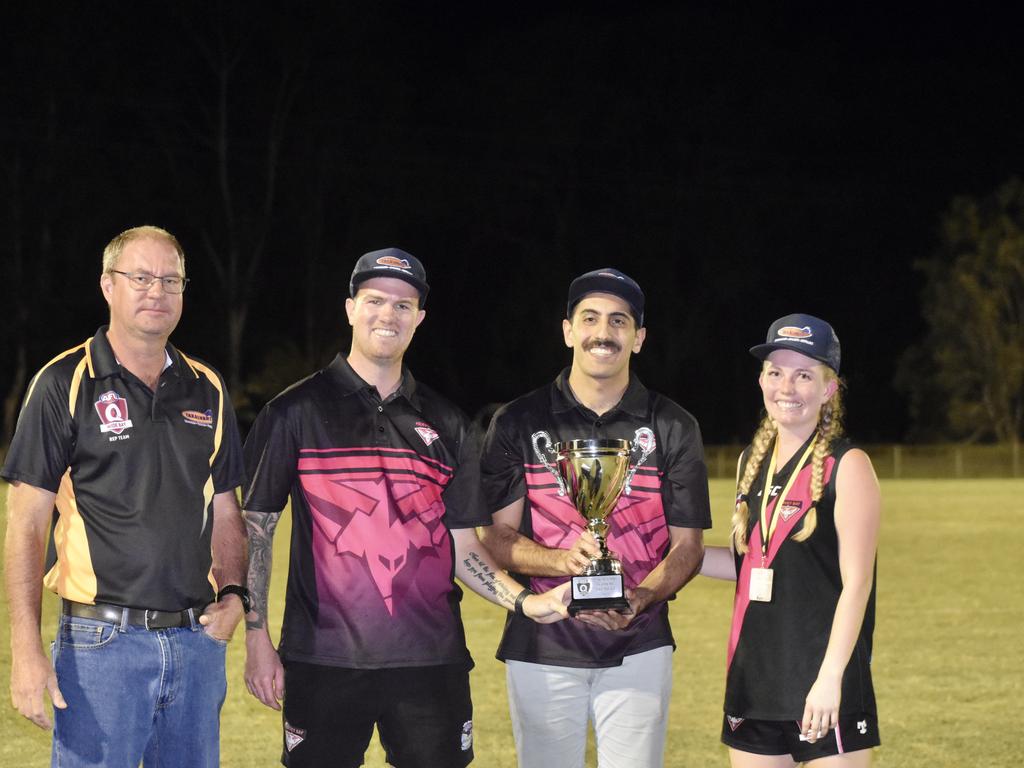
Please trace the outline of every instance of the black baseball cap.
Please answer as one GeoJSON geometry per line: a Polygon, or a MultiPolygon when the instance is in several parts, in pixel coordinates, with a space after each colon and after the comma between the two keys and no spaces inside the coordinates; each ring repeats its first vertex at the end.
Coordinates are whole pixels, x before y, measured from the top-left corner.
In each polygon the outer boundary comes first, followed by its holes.
{"type": "Polygon", "coordinates": [[[586,295],[599,292],[615,295],[627,303],[638,328],[643,328],[645,296],[639,285],[631,278],[620,271],[612,268],[604,268],[585,273],[573,280],[569,287],[567,309],[567,318],[571,318],[575,307],[586,295]]]}
{"type": "Polygon", "coordinates": [[[765,343],[751,347],[749,351],[756,357],[763,360],[774,350],[783,349],[796,351],[822,363],[839,373],[841,354],[840,343],[831,325],[825,321],[811,315],[797,313],[785,316],[777,320],[770,326],[765,343]]]}
{"type": "Polygon", "coordinates": [[[352,273],[350,281],[350,296],[354,298],[361,283],[369,279],[383,277],[403,280],[417,289],[420,295],[419,308],[424,307],[429,288],[424,267],[416,257],[398,248],[392,247],[366,253],[359,258],[352,273]]]}

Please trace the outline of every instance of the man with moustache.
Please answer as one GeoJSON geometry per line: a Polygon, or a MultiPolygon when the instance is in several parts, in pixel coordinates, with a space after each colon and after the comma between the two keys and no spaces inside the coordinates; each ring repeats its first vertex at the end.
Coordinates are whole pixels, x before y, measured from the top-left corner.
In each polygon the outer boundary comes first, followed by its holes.
{"type": "Polygon", "coordinates": [[[46,692],[54,705],[53,765],[67,766],[219,766],[219,713],[226,693],[225,646],[245,610],[245,532],[235,493],[242,480],[241,447],[232,407],[219,373],[167,343],[181,316],[186,284],[184,254],[176,238],[163,229],[145,225],[122,232],[105,247],[100,287],[110,310],[110,322],[87,341],[55,357],[31,381],[2,475],[10,484],[4,566],[12,635],[11,695],[15,709],[42,729],[52,726],[43,701],[46,692]],[[63,599],[51,666],[41,647],[40,602],[44,584],[63,599]],[[43,561],[52,518],[51,566],[44,576],[43,561]]]}
{"type": "Polygon", "coordinates": [[[479,495],[479,457],[464,414],[418,380],[403,365],[404,354],[423,319],[428,286],[421,261],[402,250],[390,248],[362,255],[353,270],[345,307],[353,338],[347,357],[339,354],[329,366],[285,390],[262,410],[246,442],[245,452],[250,484],[244,502],[251,552],[249,583],[256,607],[247,624],[246,683],[251,693],[267,706],[284,711],[284,766],[360,766],[375,725],[390,765],[400,768],[462,768],[473,759],[469,670],[473,663],[466,647],[455,576],[479,594],[527,619],[552,623],[565,617],[564,589],[537,596],[500,571],[478,539],[474,527],[490,523],[479,495]],[[290,494],[293,520],[289,575],[280,645],[275,651],[266,624],[273,533],[290,494]]]}
{"type": "Polygon", "coordinates": [[[599,547],[570,500],[558,494],[558,483],[542,450],[545,444],[587,438],[628,439],[642,448],[629,496],[623,493],[609,517],[608,548],[621,560],[630,612],[586,611],[559,625],[538,626],[510,615],[497,654],[505,662],[513,727],[520,768],[583,767],[588,723],[593,720],[600,768],[648,768],[662,765],[671,689],[671,654],[674,646],[666,603],[698,571],[703,554],[702,530],[711,526],[706,469],[696,419],[671,400],[647,389],[629,370],[630,356],[640,352],[645,339],[644,295],[638,284],[620,271],[608,268],[586,273],[571,282],[563,331],[565,345],[573,350],[572,365],[553,382],[506,405],[495,414],[485,440],[482,464],[483,490],[494,521],[480,535],[499,563],[534,590],[552,589],[583,571],[599,547]]]}

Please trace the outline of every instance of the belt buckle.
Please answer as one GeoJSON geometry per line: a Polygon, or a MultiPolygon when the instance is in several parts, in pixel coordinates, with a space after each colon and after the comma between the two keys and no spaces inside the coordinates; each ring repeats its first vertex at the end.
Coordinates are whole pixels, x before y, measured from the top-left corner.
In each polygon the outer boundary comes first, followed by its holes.
{"type": "Polygon", "coordinates": [[[153,610],[146,609],[144,612],[144,625],[146,630],[150,630],[150,614],[154,614],[152,619],[156,619],[156,615],[157,611],[153,610]]]}

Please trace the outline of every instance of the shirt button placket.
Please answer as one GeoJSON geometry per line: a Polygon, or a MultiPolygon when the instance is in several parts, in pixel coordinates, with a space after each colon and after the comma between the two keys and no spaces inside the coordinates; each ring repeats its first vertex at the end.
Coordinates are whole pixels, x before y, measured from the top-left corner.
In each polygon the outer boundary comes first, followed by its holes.
{"type": "Polygon", "coordinates": [[[378,404],[377,409],[377,415],[375,419],[377,426],[377,434],[376,439],[377,445],[382,446],[386,445],[386,429],[384,423],[383,408],[383,404],[378,404]]]}

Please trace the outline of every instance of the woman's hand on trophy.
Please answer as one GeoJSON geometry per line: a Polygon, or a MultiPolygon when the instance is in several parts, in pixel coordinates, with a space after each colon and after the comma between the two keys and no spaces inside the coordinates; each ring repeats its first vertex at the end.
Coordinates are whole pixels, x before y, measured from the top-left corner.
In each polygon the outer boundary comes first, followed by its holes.
{"type": "Polygon", "coordinates": [[[593,534],[588,530],[584,530],[574,542],[570,548],[561,550],[563,574],[569,576],[582,574],[589,565],[592,557],[598,557],[600,553],[600,548],[593,534]]]}
{"type": "Polygon", "coordinates": [[[525,615],[538,623],[544,624],[557,622],[567,617],[567,606],[570,600],[571,582],[566,582],[548,591],[528,596],[523,602],[522,607],[525,615]]]}

